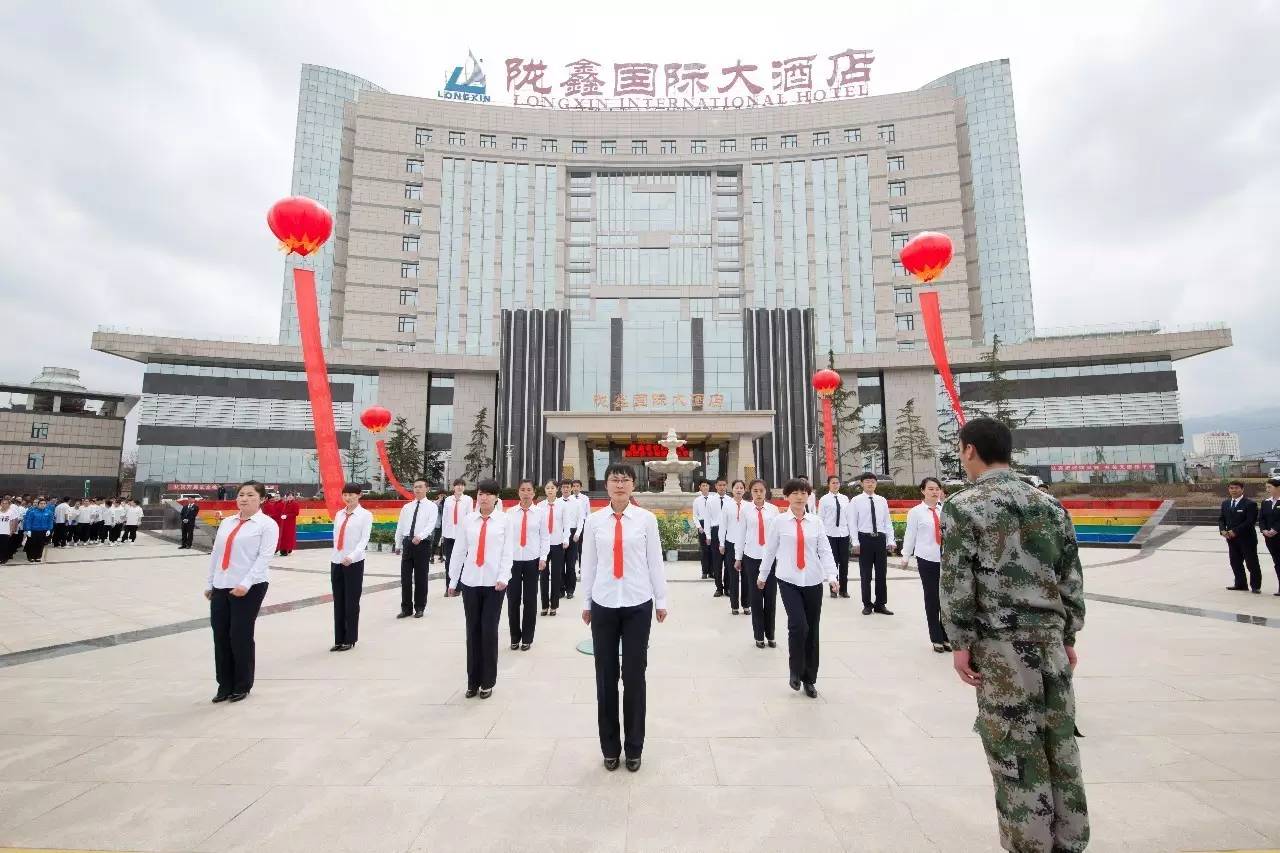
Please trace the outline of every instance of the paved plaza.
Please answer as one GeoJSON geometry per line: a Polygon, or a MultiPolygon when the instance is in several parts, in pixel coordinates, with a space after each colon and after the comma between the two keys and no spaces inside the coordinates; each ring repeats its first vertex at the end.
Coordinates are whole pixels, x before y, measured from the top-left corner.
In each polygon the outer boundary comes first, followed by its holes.
{"type": "MultiPolygon", "coordinates": [[[[498,684],[492,698],[466,700],[461,605],[433,581],[427,619],[398,620],[398,557],[369,555],[359,644],[353,652],[333,655],[326,552],[299,552],[278,560],[258,629],[258,676],[251,699],[235,706],[209,704],[215,688],[203,580],[208,558],[144,536],[138,546],[53,552],[45,564],[0,566],[0,847],[157,851],[808,851],[998,851],[990,778],[973,724],[973,696],[928,644],[919,582],[913,572],[891,571],[889,605],[898,615],[862,617],[858,600],[825,601],[818,700],[788,690],[784,649],[756,650],[747,617],[732,615],[690,562],[672,569],[670,619],[652,630],[647,743],[642,771],[606,773],[599,764],[591,658],[574,648],[588,635],[571,600],[555,618],[541,618],[532,651],[508,652],[503,616],[498,684]]],[[[1280,598],[1269,570],[1263,596],[1229,591],[1225,550],[1212,529],[1161,530],[1157,549],[1084,551],[1089,608],[1076,684],[1094,851],[1208,851],[1280,847],[1280,631],[1280,598]]]]}

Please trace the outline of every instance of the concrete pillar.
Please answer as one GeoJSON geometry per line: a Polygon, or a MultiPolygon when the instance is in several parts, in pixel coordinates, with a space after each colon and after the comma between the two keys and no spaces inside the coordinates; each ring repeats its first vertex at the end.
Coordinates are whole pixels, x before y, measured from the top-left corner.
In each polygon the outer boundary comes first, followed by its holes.
{"type": "Polygon", "coordinates": [[[734,443],[736,446],[737,470],[741,472],[741,476],[748,484],[756,475],[756,469],[753,440],[745,436],[739,436],[734,443]]]}
{"type": "Polygon", "coordinates": [[[936,390],[933,367],[884,371],[884,400],[888,447],[888,462],[890,471],[896,471],[893,478],[896,483],[917,482],[925,476],[937,476],[937,444],[938,426],[936,390]],[[929,457],[917,457],[914,461],[914,482],[911,461],[905,458],[895,458],[897,431],[896,422],[900,412],[907,402],[913,399],[923,429],[930,439],[929,457]]]}
{"type": "Polygon", "coordinates": [[[581,464],[581,445],[577,436],[569,436],[564,439],[564,454],[561,469],[561,477],[571,479],[575,478],[584,479],[579,471],[581,464]]]}

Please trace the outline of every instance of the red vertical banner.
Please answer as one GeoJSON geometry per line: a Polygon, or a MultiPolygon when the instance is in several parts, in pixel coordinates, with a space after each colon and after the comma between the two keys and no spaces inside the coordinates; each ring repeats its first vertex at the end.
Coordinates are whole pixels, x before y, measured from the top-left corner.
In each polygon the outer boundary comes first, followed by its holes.
{"type": "Polygon", "coordinates": [[[919,301],[928,345],[938,373],[942,380],[958,422],[962,427],[965,423],[965,417],[950,368],[943,331],[938,295],[937,291],[919,291],[919,301]]]}
{"type": "Polygon", "coordinates": [[[313,419],[319,470],[326,507],[334,519],[343,505],[341,494],[344,483],[344,475],[337,440],[332,399],[320,330],[314,274],[312,270],[295,267],[293,272],[302,351],[313,419]]]}
{"type": "Polygon", "coordinates": [[[382,469],[388,483],[404,498],[411,501],[415,499],[415,495],[401,484],[395,476],[392,469],[384,440],[379,439],[375,442],[382,469]]]}
{"type": "Polygon", "coordinates": [[[836,465],[834,445],[832,399],[825,395],[822,399],[824,430],[824,443],[827,477],[836,476],[836,465]]]}

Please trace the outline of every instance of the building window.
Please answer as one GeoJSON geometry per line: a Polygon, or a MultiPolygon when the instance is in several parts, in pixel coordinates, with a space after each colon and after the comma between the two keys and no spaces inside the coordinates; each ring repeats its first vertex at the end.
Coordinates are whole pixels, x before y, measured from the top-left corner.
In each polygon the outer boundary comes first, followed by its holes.
{"type": "Polygon", "coordinates": [[[905,168],[905,158],[902,156],[893,156],[888,158],[888,172],[903,171],[905,168]]]}
{"type": "Polygon", "coordinates": [[[542,139],[541,144],[541,150],[544,152],[558,152],[558,141],[555,139],[542,139]]]}
{"type": "Polygon", "coordinates": [[[883,143],[894,143],[896,140],[895,126],[892,124],[887,124],[878,126],[878,132],[879,140],[883,143]]]}
{"type": "Polygon", "coordinates": [[[527,137],[512,137],[511,142],[511,150],[518,150],[522,151],[527,150],[527,137]]]}
{"type": "Polygon", "coordinates": [[[904,265],[896,257],[892,259],[893,276],[898,277],[903,277],[908,275],[907,271],[904,265]]]}
{"type": "Polygon", "coordinates": [[[895,305],[904,305],[914,303],[914,295],[911,287],[894,287],[894,301],[895,305]]]}
{"type": "Polygon", "coordinates": [[[910,331],[914,331],[915,327],[914,314],[897,314],[895,317],[896,328],[898,332],[910,331]]]}
{"type": "Polygon", "coordinates": [[[416,289],[404,288],[400,288],[400,305],[405,306],[416,305],[418,293],[416,289]]]}
{"type": "Polygon", "coordinates": [[[402,279],[418,277],[418,270],[419,266],[417,262],[402,262],[401,267],[400,276],[402,279]]]}
{"type": "Polygon", "coordinates": [[[891,236],[891,246],[894,252],[897,252],[905,246],[909,239],[909,235],[905,233],[893,233],[891,236]]]}
{"type": "Polygon", "coordinates": [[[405,170],[407,173],[418,174],[422,174],[424,163],[421,159],[407,159],[405,165],[405,170]]]}
{"type": "Polygon", "coordinates": [[[418,236],[410,235],[404,235],[402,238],[402,252],[417,252],[419,249],[420,239],[418,236]]]}
{"type": "Polygon", "coordinates": [[[431,129],[420,127],[415,128],[415,145],[420,146],[424,146],[431,141],[432,135],[431,129]]]}
{"type": "Polygon", "coordinates": [[[707,153],[707,147],[706,140],[691,140],[690,146],[690,153],[697,154],[707,153]]]}
{"type": "Polygon", "coordinates": [[[720,142],[720,151],[724,153],[736,152],[736,139],[722,139],[720,142]]]}
{"type": "Polygon", "coordinates": [[[481,148],[496,148],[496,136],[492,134],[480,134],[479,143],[481,148]]]}
{"type": "Polygon", "coordinates": [[[31,438],[36,439],[48,439],[49,425],[46,421],[41,423],[33,423],[31,427],[31,438]]]}
{"type": "Polygon", "coordinates": [[[751,150],[756,151],[760,151],[767,150],[767,137],[755,137],[751,139],[751,150]]]}
{"type": "Polygon", "coordinates": [[[890,221],[893,224],[900,224],[908,222],[907,207],[889,207],[890,221]]]}
{"type": "Polygon", "coordinates": [[[44,464],[44,453],[33,453],[28,455],[26,468],[29,470],[38,470],[43,468],[44,464]]]}
{"type": "Polygon", "coordinates": [[[420,226],[421,222],[421,212],[418,210],[403,210],[403,224],[408,225],[420,226]]]}
{"type": "Polygon", "coordinates": [[[608,155],[612,155],[616,153],[616,140],[602,140],[601,145],[601,154],[608,155]]]}
{"type": "Polygon", "coordinates": [[[660,140],[660,153],[665,154],[676,154],[677,152],[676,140],[660,140]]]}
{"type": "Polygon", "coordinates": [[[791,134],[781,135],[781,148],[796,148],[798,144],[797,135],[791,134]]]}
{"type": "Polygon", "coordinates": [[[422,184],[406,184],[404,187],[404,199],[419,200],[422,198],[422,184]]]}
{"type": "Polygon", "coordinates": [[[573,154],[587,154],[587,142],[584,140],[573,140],[571,143],[571,149],[573,154]]]}
{"type": "Polygon", "coordinates": [[[815,147],[827,146],[830,142],[830,134],[826,130],[821,132],[814,132],[812,136],[812,146],[815,147]]]}
{"type": "Polygon", "coordinates": [[[414,316],[402,315],[398,317],[398,331],[401,333],[412,333],[416,331],[416,319],[414,316]]]}
{"type": "Polygon", "coordinates": [[[632,140],[631,145],[631,154],[647,154],[647,140],[632,140]]]}
{"type": "Polygon", "coordinates": [[[465,145],[466,139],[465,132],[459,131],[450,131],[449,134],[448,141],[450,145],[465,145]]]}
{"type": "Polygon", "coordinates": [[[851,128],[845,130],[845,141],[852,143],[861,141],[861,128],[851,128]]]}
{"type": "Polygon", "coordinates": [[[913,351],[917,349],[917,341],[912,340],[897,341],[897,351],[913,351]]]}
{"type": "Polygon", "coordinates": [[[906,194],[906,181],[890,181],[888,185],[889,195],[891,197],[904,197],[906,194]]]}

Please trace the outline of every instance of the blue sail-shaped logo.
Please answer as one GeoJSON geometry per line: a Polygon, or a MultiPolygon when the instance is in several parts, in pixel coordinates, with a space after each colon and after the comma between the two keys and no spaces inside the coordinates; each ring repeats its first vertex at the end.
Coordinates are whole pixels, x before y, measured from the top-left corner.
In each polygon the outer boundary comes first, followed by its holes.
{"type": "Polygon", "coordinates": [[[490,103],[490,98],[486,92],[486,79],[481,64],[468,49],[468,57],[465,65],[455,67],[447,79],[443,90],[439,93],[441,97],[448,99],[490,103]]]}

